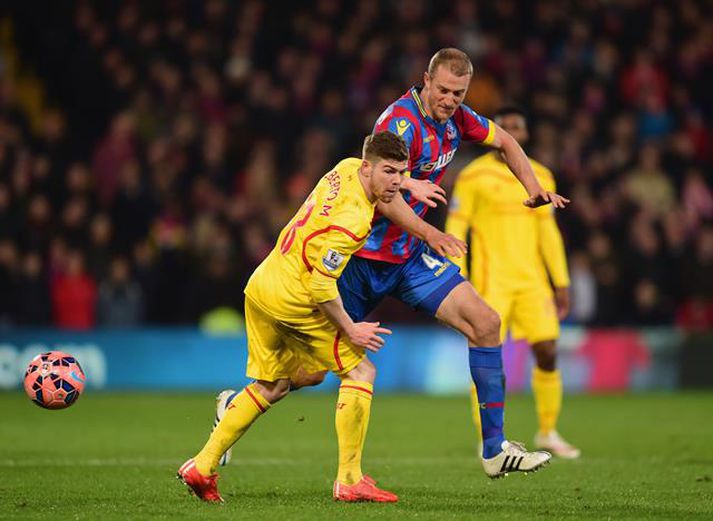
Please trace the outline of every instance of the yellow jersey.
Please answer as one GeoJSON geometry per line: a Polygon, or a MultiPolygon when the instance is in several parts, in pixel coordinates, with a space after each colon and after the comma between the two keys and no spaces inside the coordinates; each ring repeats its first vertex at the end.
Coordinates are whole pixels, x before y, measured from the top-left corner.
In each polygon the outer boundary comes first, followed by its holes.
{"type": "Polygon", "coordinates": [[[280,233],[276,246],[250,277],[244,292],[254,302],[275,318],[288,321],[310,316],[318,310],[316,304],[329,301],[338,297],[337,281],[352,254],[361,248],[369,235],[376,202],[370,202],[359,177],[359,169],[362,159],[349,158],[339,162],[331,172],[323,176],[296,214],[280,233]]]}
{"type": "MultiPolygon", "coordinates": [[[[550,204],[532,210],[522,204],[529,197],[524,188],[495,151],[474,160],[462,170],[455,183],[445,230],[463,241],[470,232],[470,278],[478,292],[485,296],[494,291],[517,291],[549,284],[548,276],[555,287],[569,287],[569,278],[563,241],[554,217],[554,208],[550,204]]],[[[546,167],[531,159],[531,164],[538,181],[548,191],[555,192],[555,182],[552,173],[546,167]]],[[[453,258],[453,262],[459,265],[464,276],[468,275],[465,258],[453,258]]]]}

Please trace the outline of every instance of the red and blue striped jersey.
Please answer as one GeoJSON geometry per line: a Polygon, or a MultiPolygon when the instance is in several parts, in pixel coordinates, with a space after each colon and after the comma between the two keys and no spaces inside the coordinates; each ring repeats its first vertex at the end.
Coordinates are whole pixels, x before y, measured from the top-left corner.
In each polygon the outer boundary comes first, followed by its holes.
{"type": "MultiPolygon", "coordinates": [[[[426,114],[417,86],[412,88],[387,108],[381,115],[375,124],[373,132],[388,130],[403,137],[409,149],[409,169],[411,178],[422,180],[427,179],[436,184],[440,183],[450,162],[462,140],[485,144],[491,143],[494,137],[495,127],[493,123],[462,103],[452,117],[442,125],[426,114]]],[[[354,254],[360,257],[394,263],[405,263],[420,241],[377,212],[372,222],[372,230],[363,248],[354,254]]],[[[423,218],[428,208],[424,203],[416,201],[409,192],[404,192],[403,197],[419,217],[423,218]]]]}

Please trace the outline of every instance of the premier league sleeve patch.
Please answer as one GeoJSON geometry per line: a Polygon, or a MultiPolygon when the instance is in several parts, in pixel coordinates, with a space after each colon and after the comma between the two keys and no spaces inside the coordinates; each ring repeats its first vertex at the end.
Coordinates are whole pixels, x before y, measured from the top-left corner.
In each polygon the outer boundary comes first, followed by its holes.
{"type": "Polygon", "coordinates": [[[328,271],[332,272],[337,270],[343,263],[345,259],[345,255],[329,248],[322,260],[323,265],[328,271]]]}

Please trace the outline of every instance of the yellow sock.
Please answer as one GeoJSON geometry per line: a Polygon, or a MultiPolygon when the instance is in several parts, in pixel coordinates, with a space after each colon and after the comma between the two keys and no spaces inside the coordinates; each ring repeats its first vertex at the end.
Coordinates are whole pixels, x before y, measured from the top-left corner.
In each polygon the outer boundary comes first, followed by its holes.
{"type": "Polygon", "coordinates": [[[482,434],[481,425],[480,410],[479,401],[477,395],[477,390],[475,384],[471,383],[470,393],[471,401],[471,409],[472,419],[477,431],[478,439],[482,443],[482,434]]]}
{"type": "Polygon", "coordinates": [[[361,458],[370,416],[370,411],[373,392],[373,384],[348,379],[342,381],[339,391],[335,421],[339,451],[339,465],[337,479],[341,483],[352,485],[360,481],[362,477],[361,464],[361,458]]]}
{"type": "Polygon", "coordinates": [[[195,457],[196,468],[202,475],[207,476],[213,474],[218,465],[220,458],[248,429],[257,418],[269,409],[271,405],[257,390],[255,384],[249,384],[233,400],[203,448],[195,457]]]}
{"type": "Polygon", "coordinates": [[[534,395],[540,433],[545,434],[555,430],[561,408],[563,395],[561,375],[559,370],[551,371],[545,371],[535,366],[532,373],[532,387],[534,395]]]}

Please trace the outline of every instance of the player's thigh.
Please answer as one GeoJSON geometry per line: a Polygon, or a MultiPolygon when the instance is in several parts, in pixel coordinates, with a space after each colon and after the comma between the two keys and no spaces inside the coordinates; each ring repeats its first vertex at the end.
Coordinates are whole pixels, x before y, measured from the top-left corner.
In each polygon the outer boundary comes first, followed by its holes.
{"type": "Polygon", "coordinates": [[[515,297],[512,310],[512,330],[513,338],[526,340],[531,345],[542,341],[556,340],[560,333],[560,327],[552,292],[548,287],[540,287],[521,292],[515,297]]]}
{"type": "Polygon", "coordinates": [[[460,269],[444,257],[426,247],[416,251],[408,260],[401,270],[400,278],[391,295],[414,308],[435,317],[442,303],[451,292],[465,280],[460,274],[460,269]]]}
{"type": "Polygon", "coordinates": [[[345,339],[341,335],[331,322],[323,315],[319,314],[294,325],[293,333],[288,337],[286,341],[291,350],[295,352],[300,359],[301,366],[309,372],[328,370],[338,375],[344,375],[356,367],[366,357],[363,349],[354,346],[345,339]]]}
{"type": "Polygon", "coordinates": [[[472,340],[485,334],[499,334],[501,326],[501,322],[498,313],[479,296],[470,282],[464,281],[450,291],[441,303],[435,315],[437,319],[460,331],[472,340]]]}
{"type": "Polygon", "coordinates": [[[339,292],[346,312],[355,322],[361,322],[373,310],[390,290],[396,278],[394,272],[398,269],[399,265],[391,265],[353,256],[347,264],[337,282],[339,292]]]}
{"type": "Polygon", "coordinates": [[[246,375],[253,379],[273,382],[280,379],[289,378],[292,373],[298,369],[300,363],[285,342],[286,334],[286,328],[249,298],[245,300],[245,316],[248,350],[248,357],[246,375]]]}

